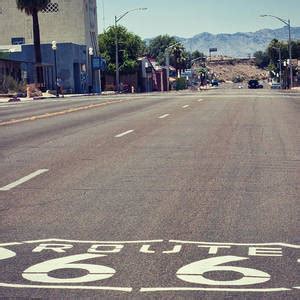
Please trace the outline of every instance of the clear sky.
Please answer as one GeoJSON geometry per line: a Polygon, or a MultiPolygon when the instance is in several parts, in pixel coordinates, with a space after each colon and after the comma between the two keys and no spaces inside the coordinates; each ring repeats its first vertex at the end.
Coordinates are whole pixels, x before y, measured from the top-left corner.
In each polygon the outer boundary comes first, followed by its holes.
{"type": "Polygon", "coordinates": [[[124,12],[131,9],[141,7],[147,7],[148,11],[134,12],[124,18],[120,23],[125,26],[131,31],[139,35],[143,38],[150,38],[164,33],[184,37],[191,37],[196,34],[204,32],[217,33],[224,33],[245,32],[254,31],[265,28],[278,28],[283,26],[283,24],[270,18],[260,18],[259,15],[264,14],[270,14],[286,18],[290,18],[293,26],[300,26],[300,0],[193,0],[97,0],[98,6],[98,14],[99,32],[103,31],[103,23],[107,27],[113,24],[115,15],[120,15],[124,12]],[[103,19],[103,4],[104,2],[105,21],[103,19]]]}

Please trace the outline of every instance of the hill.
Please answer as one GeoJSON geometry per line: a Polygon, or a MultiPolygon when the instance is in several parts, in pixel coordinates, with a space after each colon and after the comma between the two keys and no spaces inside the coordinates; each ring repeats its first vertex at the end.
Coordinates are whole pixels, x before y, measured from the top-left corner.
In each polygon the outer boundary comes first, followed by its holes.
{"type": "MultiPolygon", "coordinates": [[[[254,32],[247,32],[245,33],[239,32],[232,34],[212,34],[205,32],[190,38],[175,37],[182,42],[188,51],[193,51],[198,50],[206,54],[208,53],[209,48],[218,48],[218,55],[222,55],[234,57],[248,57],[250,53],[252,55],[259,50],[265,50],[270,41],[275,38],[279,40],[288,40],[288,28],[286,26],[281,28],[272,30],[273,29],[265,29],[254,32]]],[[[293,39],[300,39],[300,27],[293,27],[291,31],[293,39]]]]}

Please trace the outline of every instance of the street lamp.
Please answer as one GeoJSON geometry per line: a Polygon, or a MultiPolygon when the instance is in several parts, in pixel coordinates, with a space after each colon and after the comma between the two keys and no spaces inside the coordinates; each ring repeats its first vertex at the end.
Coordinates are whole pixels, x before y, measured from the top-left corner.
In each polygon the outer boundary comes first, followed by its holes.
{"type": "Polygon", "coordinates": [[[279,64],[280,72],[279,70],[280,82],[280,87],[282,90],[282,59],[281,48],[279,47],[271,47],[274,49],[278,51],[279,53],[279,64]]]}
{"type": "Polygon", "coordinates": [[[55,79],[56,95],[57,99],[59,96],[59,90],[57,82],[58,81],[57,70],[57,57],[56,53],[57,49],[57,43],[56,41],[52,41],[52,49],[54,54],[54,58],[55,72],[55,79]]]}
{"type": "Polygon", "coordinates": [[[118,22],[122,19],[128,14],[135,11],[143,11],[148,9],[146,8],[135,8],[124,13],[120,16],[119,17],[115,16],[115,42],[116,60],[116,89],[118,93],[120,90],[120,81],[119,64],[119,54],[118,37],[117,28],[118,22]]]}
{"type": "Polygon", "coordinates": [[[167,91],[171,90],[170,89],[169,85],[170,71],[170,50],[174,47],[180,44],[180,42],[178,42],[169,46],[165,49],[166,62],[167,74],[167,91]]]}
{"type": "Polygon", "coordinates": [[[94,90],[94,73],[93,64],[94,50],[91,46],[89,49],[90,62],[91,68],[91,79],[92,87],[91,91],[93,94],[94,90]]]}
{"type": "Polygon", "coordinates": [[[292,58],[292,54],[291,37],[291,24],[290,19],[286,20],[283,19],[279,17],[272,15],[261,15],[261,17],[271,17],[276,19],[280,21],[286,25],[288,26],[289,34],[289,60],[290,78],[290,87],[292,90],[293,86],[293,73],[292,58]]]}
{"type": "Polygon", "coordinates": [[[191,65],[192,79],[194,78],[194,74],[193,69],[194,71],[193,67],[194,63],[200,60],[204,61],[203,60],[203,54],[202,56],[195,59],[192,59],[191,61],[191,65]]]}

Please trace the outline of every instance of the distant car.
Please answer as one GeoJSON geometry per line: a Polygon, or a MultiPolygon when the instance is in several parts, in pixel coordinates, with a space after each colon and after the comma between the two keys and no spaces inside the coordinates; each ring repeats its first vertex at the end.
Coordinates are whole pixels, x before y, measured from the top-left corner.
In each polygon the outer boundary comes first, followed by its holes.
{"type": "Polygon", "coordinates": [[[219,81],[217,79],[213,79],[211,82],[211,86],[214,87],[214,86],[217,87],[219,86],[219,81]]]}
{"type": "Polygon", "coordinates": [[[248,83],[248,88],[251,89],[259,89],[263,88],[263,85],[258,82],[258,80],[250,80],[248,83]]]}
{"type": "Polygon", "coordinates": [[[281,84],[279,83],[273,82],[271,86],[271,89],[281,89],[281,84]]]}

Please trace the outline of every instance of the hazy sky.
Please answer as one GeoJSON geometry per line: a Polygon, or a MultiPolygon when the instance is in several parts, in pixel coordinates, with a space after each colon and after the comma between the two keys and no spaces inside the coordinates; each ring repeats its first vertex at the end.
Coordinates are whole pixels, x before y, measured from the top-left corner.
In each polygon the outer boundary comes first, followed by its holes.
{"type": "Polygon", "coordinates": [[[145,38],[150,38],[160,34],[166,33],[183,37],[190,37],[201,32],[220,33],[226,33],[255,31],[264,28],[278,28],[283,26],[282,23],[271,18],[260,18],[259,14],[270,14],[279,16],[283,18],[290,18],[293,26],[300,26],[300,0],[192,0],[97,0],[98,4],[98,14],[99,32],[103,31],[103,23],[107,27],[113,24],[115,15],[119,15],[128,10],[140,7],[147,7],[148,11],[134,12],[124,18],[120,23],[125,26],[131,31],[145,38]],[[103,19],[103,4],[104,2],[105,21],[103,19]]]}

